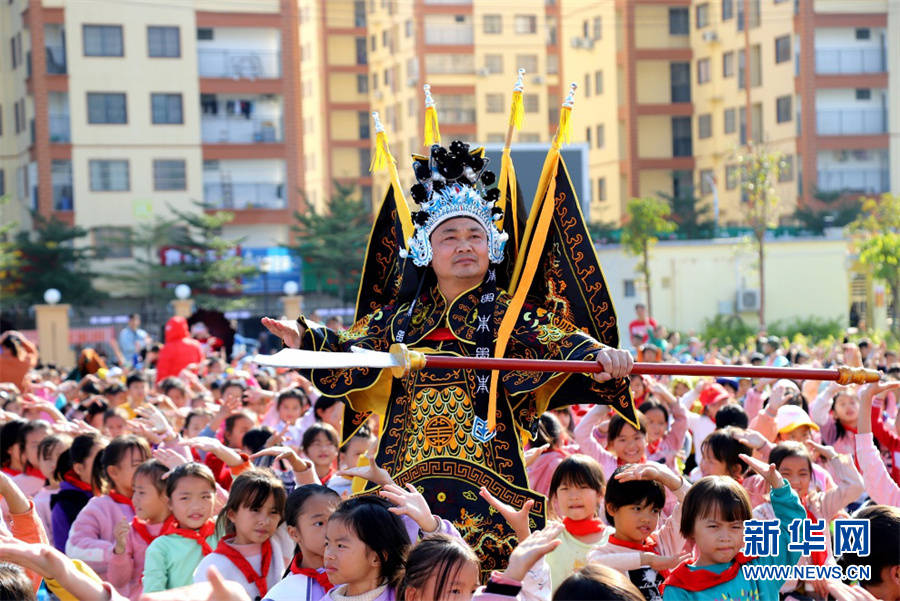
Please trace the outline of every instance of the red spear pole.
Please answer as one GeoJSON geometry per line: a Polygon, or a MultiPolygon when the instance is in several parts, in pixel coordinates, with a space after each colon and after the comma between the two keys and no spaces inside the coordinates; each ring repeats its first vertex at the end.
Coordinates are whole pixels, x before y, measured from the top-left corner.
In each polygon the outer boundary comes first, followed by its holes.
{"type": "MultiPolygon", "coordinates": [[[[684,375],[703,376],[805,379],[820,380],[832,380],[842,384],[860,384],[880,381],[880,375],[878,371],[844,366],[833,369],[785,368],[749,366],[663,363],[635,363],[630,373],[646,375],[684,375]]],[[[478,358],[423,354],[424,366],[438,368],[460,368],[488,370],[593,373],[600,373],[604,369],[595,361],[540,360],[508,358],[478,358]]],[[[412,368],[418,367],[414,358],[412,368]]]]}

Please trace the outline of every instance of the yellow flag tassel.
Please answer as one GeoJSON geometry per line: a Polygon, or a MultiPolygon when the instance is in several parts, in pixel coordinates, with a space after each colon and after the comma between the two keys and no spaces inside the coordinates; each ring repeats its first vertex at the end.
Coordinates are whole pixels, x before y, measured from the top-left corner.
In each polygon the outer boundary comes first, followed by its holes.
{"type": "Polygon", "coordinates": [[[385,133],[383,131],[376,134],[376,146],[374,155],[370,165],[370,172],[380,171],[386,168],[389,163],[394,163],[394,159],[391,155],[387,145],[385,133]]]}
{"type": "Polygon", "coordinates": [[[441,144],[441,137],[438,122],[436,110],[433,106],[426,107],[425,116],[425,121],[424,134],[425,146],[429,147],[434,144],[441,144]]]}
{"type": "Polygon", "coordinates": [[[559,130],[557,134],[557,144],[566,144],[570,142],[572,137],[572,131],[571,108],[563,107],[560,113],[559,130]]]}
{"type": "Polygon", "coordinates": [[[510,112],[509,126],[513,127],[517,130],[521,130],[524,122],[524,115],[523,96],[521,91],[514,91],[510,112]]]}

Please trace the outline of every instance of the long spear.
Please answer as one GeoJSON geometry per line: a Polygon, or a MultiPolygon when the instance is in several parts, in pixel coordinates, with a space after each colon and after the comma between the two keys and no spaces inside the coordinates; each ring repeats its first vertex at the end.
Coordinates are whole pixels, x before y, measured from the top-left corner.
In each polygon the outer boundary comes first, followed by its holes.
{"type": "MultiPolygon", "coordinates": [[[[412,350],[401,344],[393,344],[387,353],[354,348],[352,352],[322,352],[286,349],[272,355],[257,355],[254,359],[257,364],[278,367],[316,369],[335,369],[358,368],[391,369],[395,377],[401,377],[410,371],[431,368],[545,372],[584,373],[603,373],[603,367],[595,361],[522,359],[518,358],[483,358],[428,354],[412,350]]],[[[645,375],[678,375],[805,379],[835,381],[841,385],[879,382],[881,375],[875,370],[843,366],[833,369],[785,368],[749,366],[661,363],[642,363],[634,363],[631,373],[645,375]]]]}

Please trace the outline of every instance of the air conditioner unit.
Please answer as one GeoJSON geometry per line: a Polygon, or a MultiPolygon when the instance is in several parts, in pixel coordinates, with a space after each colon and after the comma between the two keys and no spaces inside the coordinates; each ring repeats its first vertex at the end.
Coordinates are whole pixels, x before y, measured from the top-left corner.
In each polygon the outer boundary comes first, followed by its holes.
{"type": "Polygon", "coordinates": [[[587,39],[585,38],[579,37],[572,38],[571,45],[574,48],[581,48],[585,47],[583,42],[587,39]]]}
{"type": "Polygon", "coordinates": [[[702,35],[702,39],[707,42],[718,42],[718,36],[716,31],[705,31],[702,35]]]}
{"type": "Polygon", "coordinates": [[[491,73],[487,67],[483,67],[477,70],[477,75],[483,77],[487,76],[491,73]]]}
{"type": "Polygon", "coordinates": [[[531,82],[539,85],[544,83],[544,76],[539,75],[531,78],[531,82]]]}
{"type": "Polygon", "coordinates": [[[592,49],[594,45],[594,40],[588,37],[584,37],[586,38],[583,38],[583,47],[587,49],[592,49]]]}
{"type": "Polygon", "coordinates": [[[383,92],[380,90],[375,90],[373,93],[374,98],[380,101],[383,97],[383,92]]]}
{"type": "Polygon", "coordinates": [[[759,310],[760,302],[760,295],[759,290],[753,289],[740,289],[737,293],[736,303],[738,312],[753,312],[759,310]]]}
{"type": "Polygon", "coordinates": [[[417,85],[418,81],[418,77],[414,76],[412,77],[408,77],[407,80],[407,86],[409,87],[413,87],[417,85]]]}

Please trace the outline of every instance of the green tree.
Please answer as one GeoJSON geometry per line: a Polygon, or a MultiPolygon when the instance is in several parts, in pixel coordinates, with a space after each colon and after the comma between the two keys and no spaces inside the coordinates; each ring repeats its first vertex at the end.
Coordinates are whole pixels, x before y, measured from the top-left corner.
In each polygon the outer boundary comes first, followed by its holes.
{"type": "Polygon", "coordinates": [[[63,301],[76,307],[95,303],[105,295],[94,287],[93,280],[97,275],[90,270],[90,261],[99,256],[95,248],[82,243],[89,230],[76,226],[70,226],[54,217],[48,219],[37,213],[33,213],[33,228],[29,230],[19,230],[3,248],[4,275],[3,296],[6,304],[20,309],[43,302],[44,292],[51,287],[60,290],[63,301]]]}
{"type": "MultiPolygon", "coordinates": [[[[13,276],[21,271],[21,254],[15,246],[14,231],[18,224],[10,220],[9,222],[0,221],[0,299],[10,299],[16,296],[18,288],[18,282],[13,276]]],[[[0,215],[4,206],[9,200],[9,196],[1,196],[0,201],[0,215]]]]}
{"type": "Polygon", "coordinates": [[[765,311],[765,237],[767,229],[776,225],[777,209],[780,200],[775,190],[779,172],[787,166],[781,153],[767,151],[762,147],[750,144],[745,151],[738,153],[737,158],[740,167],[741,187],[743,195],[742,208],[748,225],[752,230],[757,253],[758,263],[760,298],[759,315],[759,326],[762,331],[766,328],[765,311]]]}
{"type": "Polygon", "coordinates": [[[367,204],[355,196],[353,186],[345,186],[335,182],[335,191],[328,202],[326,211],[320,213],[312,207],[305,213],[295,212],[296,224],[291,228],[295,235],[295,243],[287,248],[303,259],[303,270],[314,278],[317,292],[327,292],[335,294],[345,306],[354,302],[359,284],[364,256],[373,217],[367,204]]]}
{"type": "Polygon", "coordinates": [[[658,235],[671,233],[676,227],[675,223],[670,219],[670,207],[665,201],[650,197],[630,199],[627,205],[627,216],[622,232],[622,244],[627,254],[640,257],[637,270],[643,275],[647,293],[647,306],[648,314],[652,316],[651,281],[650,274],[649,255],[652,248],[658,240],[658,235]]]}
{"type": "Polygon", "coordinates": [[[611,241],[617,241],[621,234],[621,229],[618,223],[612,222],[595,221],[588,224],[587,228],[592,240],[595,243],[605,243],[611,241]]]}
{"type": "Polygon", "coordinates": [[[892,331],[896,337],[900,338],[900,279],[900,196],[886,193],[879,198],[866,198],[862,204],[862,213],[848,228],[854,236],[854,244],[861,262],[869,267],[874,278],[885,281],[890,290],[894,309],[893,316],[892,331]]]}
{"type": "Polygon", "coordinates": [[[804,228],[815,234],[823,234],[826,227],[843,227],[851,223],[861,214],[861,204],[856,197],[840,192],[825,192],[819,191],[814,195],[815,201],[811,204],[798,204],[793,216],[804,228]]]}
{"type": "Polygon", "coordinates": [[[678,232],[689,239],[708,238],[713,235],[714,227],[713,221],[708,217],[711,210],[710,206],[700,201],[692,192],[675,196],[658,191],[658,195],[667,201],[671,207],[671,220],[676,224],[678,232]]]}
{"type": "Polygon", "coordinates": [[[237,249],[239,242],[222,237],[222,227],[234,219],[233,213],[222,211],[207,214],[203,210],[187,211],[170,207],[173,217],[158,217],[141,225],[131,236],[130,242],[135,255],[135,264],[123,270],[116,278],[127,285],[131,292],[142,299],[144,309],[157,306],[173,298],[172,286],[186,284],[191,287],[193,300],[199,307],[224,311],[248,306],[251,300],[241,296],[241,279],[257,274],[257,268],[245,264],[237,249]],[[171,249],[178,260],[167,261],[164,265],[160,258],[160,249],[171,249]]]}

